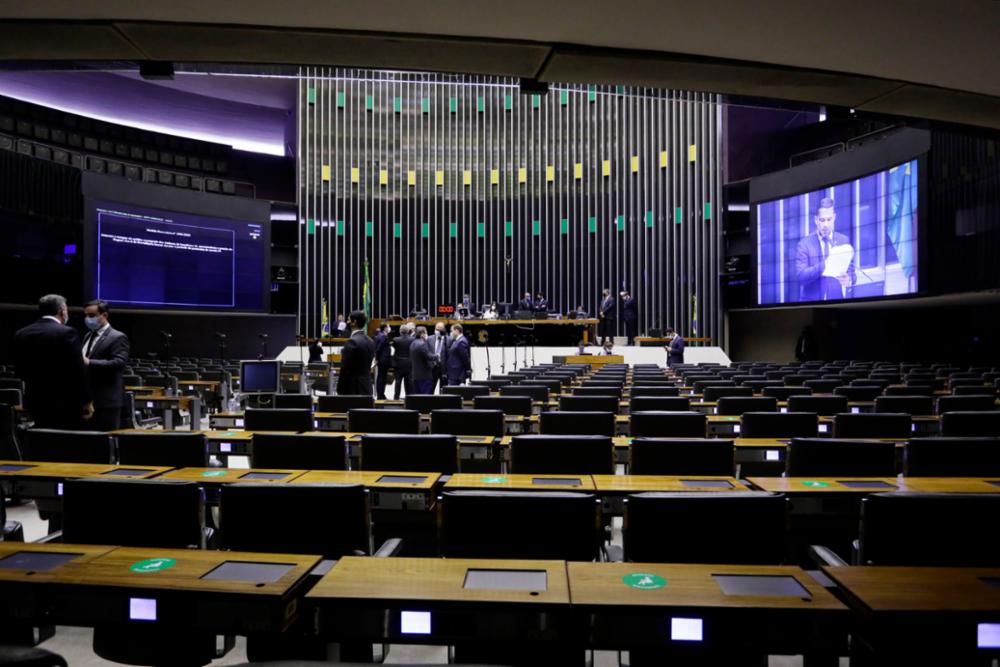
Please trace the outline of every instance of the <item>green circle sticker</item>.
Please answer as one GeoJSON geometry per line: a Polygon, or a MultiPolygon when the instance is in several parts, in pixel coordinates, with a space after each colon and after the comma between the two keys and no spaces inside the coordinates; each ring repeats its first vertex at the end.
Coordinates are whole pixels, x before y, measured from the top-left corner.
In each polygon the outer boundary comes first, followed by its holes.
{"type": "Polygon", "coordinates": [[[215,470],[213,471],[206,471],[200,474],[205,477],[217,477],[226,475],[226,471],[220,470],[215,470]]]}
{"type": "Polygon", "coordinates": [[[480,481],[483,483],[489,483],[494,484],[505,483],[508,479],[504,476],[483,476],[480,481]]]}
{"type": "Polygon", "coordinates": [[[807,487],[818,488],[828,487],[830,483],[819,481],[803,481],[802,485],[807,487]]]}
{"type": "Polygon", "coordinates": [[[665,587],[668,583],[664,578],[654,574],[644,573],[633,573],[623,576],[623,582],[630,587],[641,590],[653,590],[665,587]]]}
{"type": "Polygon", "coordinates": [[[139,573],[158,572],[171,568],[176,564],[176,560],[171,558],[153,558],[136,562],[129,567],[131,571],[139,573]]]}

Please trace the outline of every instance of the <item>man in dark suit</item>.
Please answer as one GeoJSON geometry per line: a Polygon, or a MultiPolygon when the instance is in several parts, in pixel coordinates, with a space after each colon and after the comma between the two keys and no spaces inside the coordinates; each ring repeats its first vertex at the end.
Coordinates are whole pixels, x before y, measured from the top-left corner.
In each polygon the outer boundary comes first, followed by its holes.
{"type": "Polygon", "coordinates": [[[445,323],[440,321],[435,324],[435,330],[433,338],[428,341],[438,359],[438,363],[433,367],[433,378],[432,393],[437,390],[438,382],[447,383],[447,377],[445,374],[445,368],[447,363],[448,349],[450,341],[448,337],[445,323]]]}
{"type": "Polygon", "coordinates": [[[374,340],[375,348],[376,374],[376,398],[379,400],[386,400],[385,389],[387,382],[387,376],[392,360],[392,355],[391,344],[388,336],[391,329],[389,323],[383,322],[379,327],[374,340]]]}
{"type": "Polygon", "coordinates": [[[25,383],[24,405],[38,428],[69,429],[83,429],[93,415],[93,404],[78,336],[75,330],[65,325],[68,320],[68,308],[64,297],[52,294],[41,298],[39,302],[40,319],[15,333],[13,349],[18,375],[25,383]]]}
{"type": "Polygon", "coordinates": [[[548,304],[547,300],[542,293],[538,292],[536,296],[533,306],[534,311],[548,311],[548,304]]]}
{"type": "Polygon", "coordinates": [[[800,240],[796,248],[795,266],[796,276],[800,288],[799,301],[812,301],[842,299],[850,295],[850,290],[856,282],[855,260],[856,256],[851,259],[847,272],[836,277],[823,276],[827,260],[833,248],[850,244],[849,237],[834,231],[836,215],[834,200],[824,197],[819,203],[814,220],[816,232],[800,240]]]}
{"type": "Polygon", "coordinates": [[[463,334],[463,328],[459,323],[451,326],[451,342],[446,363],[446,377],[449,385],[457,385],[462,384],[471,377],[471,359],[469,341],[463,334]]]}
{"type": "Polygon", "coordinates": [[[350,313],[348,323],[351,330],[350,336],[341,351],[341,366],[336,389],[338,394],[355,395],[371,395],[373,390],[371,375],[371,369],[375,354],[375,345],[365,332],[367,317],[364,312],[356,310],[350,313]]]}
{"type": "Polygon", "coordinates": [[[84,362],[87,366],[89,383],[94,404],[94,415],[88,427],[93,430],[110,431],[120,428],[122,408],[124,404],[125,394],[123,375],[129,359],[130,341],[124,333],[113,328],[109,322],[109,306],[104,300],[92,300],[85,305],[85,322],[88,332],[81,343],[84,362]]]}
{"type": "Polygon", "coordinates": [[[392,344],[394,350],[393,363],[395,379],[394,384],[394,400],[400,400],[401,391],[405,389],[407,395],[413,393],[411,377],[411,365],[410,348],[413,342],[411,323],[404,323],[400,328],[399,335],[393,339],[392,344]]]}
{"type": "Polygon", "coordinates": [[[412,381],[415,394],[431,394],[433,390],[433,367],[439,360],[427,343],[427,332],[425,326],[417,326],[416,331],[416,336],[410,348],[410,355],[412,370],[412,381]]]}
{"type": "Polygon", "coordinates": [[[534,310],[534,303],[531,296],[531,292],[525,292],[522,299],[518,304],[519,310],[526,311],[530,311],[534,310]]]}
{"type": "Polygon", "coordinates": [[[665,348],[668,353],[667,365],[670,366],[683,363],[685,343],[684,339],[671,327],[667,327],[664,331],[665,336],[670,342],[665,348]]]}
{"type": "Polygon", "coordinates": [[[602,344],[607,340],[615,335],[617,315],[617,306],[616,299],[611,295],[610,289],[604,288],[602,295],[602,300],[599,307],[598,314],[599,321],[598,328],[598,336],[602,344]]]}
{"type": "Polygon", "coordinates": [[[620,293],[622,301],[621,311],[628,345],[633,345],[637,332],[638,317],[637,312],[637,305],[636,301],[626,289],[620,293]]]}

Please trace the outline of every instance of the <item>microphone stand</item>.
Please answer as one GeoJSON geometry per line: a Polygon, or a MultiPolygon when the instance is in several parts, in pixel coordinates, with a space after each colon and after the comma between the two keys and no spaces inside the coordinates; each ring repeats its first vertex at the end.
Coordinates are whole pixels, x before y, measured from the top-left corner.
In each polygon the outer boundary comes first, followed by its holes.
{"type": "Polygon", "coordinates": [[[165,331],[160,332],[163,337],[163,362],[169,362],[170,357],[170,353],[172,334],[165,331]]]}
{"type": "Polygon", "coordinates": [[[500,339],[501,351],[502,355],[501,362],[501,375],[505,374],[506,358],[505,336],[501,334],[500,339]]]}
{"type": "Polygon", "coordinates": [[[485,342],[487,361],[487,379],[490,379],[492,374],[491,370],[490,349],[488,335],[487,336],[485,342]]]}
{"type": "Polygon", "coordinates": [[[513,365],[513,372],[517,372],[517,365],[518,343],[518,336],[514,334],[513,339],[514,354],[513,365]]]}
{"type": "Polygon", "coordinates": [[[267,356],[267,346],[268,334],[259,334],[259,338],[261,339],[261,346],[262,350],[258,357],[258,360],[264,360],[267,356]]]}
{"type": "Polygon", "coordinates": [[[220,361],[224,364],[225,360],[226,342],[227,334],[218,333],[217,331],[216,336],[219,340],[219,347],[220,361]]]}

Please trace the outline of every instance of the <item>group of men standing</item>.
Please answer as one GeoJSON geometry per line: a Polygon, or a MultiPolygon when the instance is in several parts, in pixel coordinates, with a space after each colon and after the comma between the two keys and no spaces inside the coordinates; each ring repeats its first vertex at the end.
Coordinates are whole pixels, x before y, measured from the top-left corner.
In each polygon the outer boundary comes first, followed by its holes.
{"type": "Polygon", "coordinates": [[[638,318],[636,299],[626,290],[619,292],[620,306],[617,299],[612,295],[610,289],[605,288],[602,293],[602,298],[598,312],[598,335],[602,344],[615,336],[619,314],[624,326],[628,345],[633,345],[637,334],[638,318]]]}
{"type": "Polygon", "coordinates": [[[390,340],[390,326],[386,323],[381,324],[373,341],[366,333],[367,316],[361,311],[353,311],[347,321],[352,333],[341,351],[341,366],[337,386],[337,394],[371,394],[373,389],[370,372],[373,362],[376,370],[375,391],[377,399],[384,400],[388,373],[391,368],[395,375],[394,398],[398,400],[403,389],[409,394],[433,394],[439,383],[453,385],[464,383],[471,375],[471,357],[469,343],[460,324],[452,324],[449,334],[444,321],[436,324],[433,336],[428,335],[427,327],[406,323],[400,326],[399,334],[390,340]]]}

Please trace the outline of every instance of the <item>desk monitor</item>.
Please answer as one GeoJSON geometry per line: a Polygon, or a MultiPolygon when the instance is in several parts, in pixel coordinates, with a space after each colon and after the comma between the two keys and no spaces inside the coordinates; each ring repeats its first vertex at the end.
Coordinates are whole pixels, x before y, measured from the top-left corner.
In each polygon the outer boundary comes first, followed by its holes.
{"type": "Polygon", "coordinates": [[[146,475],[152,472],[148,469],[126,468],[118,468],[104,472],[100,475],[115,476],[119,476],[138,477],[146,475]]]}
{"type": "Polygon", "coordinates": [[[281,362],[276,360],[262,361],[245,361],[240,362],[240,392],[244,394],[271,394],[280,392],[280,378],[281,362]]]}
{"type": "Polygon", "coordinates": [[[977,626],[977,647],[984,649],[995,649],[1000,648],[1000,624],[996,623],[979,623],[977,626]]]}
{"type": "Polygon", "coordinates": [[[532,477],[532,485],[554,485],[577,486],[582,483],[580,478],[541,477],[540,477],[532,477]]]}
{"type": "Polygon", "coordinates": [[[543,570],[511,570],[489,569],[468,569],[463,584],[463,588],[468,589],[539,591],[547,591],[547,572],[543,570]]]}
{"type": "Polygon", "coordinates": [[[0,569],[13,569],[31,571],[49,571],[73,560],[84,554],[78,553],[48,552],[18,551],[0,559],[0,569]]]}
{"type": "Polygon", "coordinates": [[[896,485],[887,482],[876,480],[837,480],[838,483],[848,488],[871,489],[897,489],[896,485]]]}
{"type": "Polygon", "coordinates": [[[400,612],[400,630],[402,634],[420,634],[427,635],[431,634],[431,612],[423,611],[406,611],[404,610],[400,612]]]}
{"type": "Polygon", "coordinates": [[[12,464],[0,464],[0,472],[18,472],[36,467],[37,466],[32,465],[12,464]]]}
{"type": "Polygon", "coordinates": [[[686,617],[671,617],[671,641],[695,642],[699,642],[703,641],[703,619],[686,617]]]}
{"type": "Polygon", "coordinates": [[[290,473],[274,472],[249,472],[239,477],[242,480],[275,480],[282,479],[288,476],[290,473]]]}
{"type": "Polygon", "coordinates": [[[376,480],[376,483],[407,484],[421,484],[427,480],[427,476],[386,475],[383,475],[376,480]]]}
{"type": "Polygon", "coordinates": [[[708,480],[686,479],[679,480],[683,486],[688,487],[715,488],[733,488],[732,483],[727,480],[718,479],[708,480]]]}
{"type": "Polygon", "coordinates": [[[991,485],[1000,487],[1000,480],[990,480],[986,482],[991,485]]]}
{"type": "Polygon", "coordinates": [[[294,568],[295,564],[237,561],[225,561],[218,566],[201,577],[201,579],[208,580],[253,582],[262,583],[272,583],[278,581],[286,574],[294,568]]]}
{"type": "Polygon", "coordinates": [[[757,596],[811,598],[809,591],[798,582],[793,576],[779,575],[711,575],[725,595],[740,596],[757,596]]]}
{"type": "Polygon", "coordinates": [[[157,621],[157,600],[148,598],[129,598],[129,620],[136,621],[157,621]]]}

